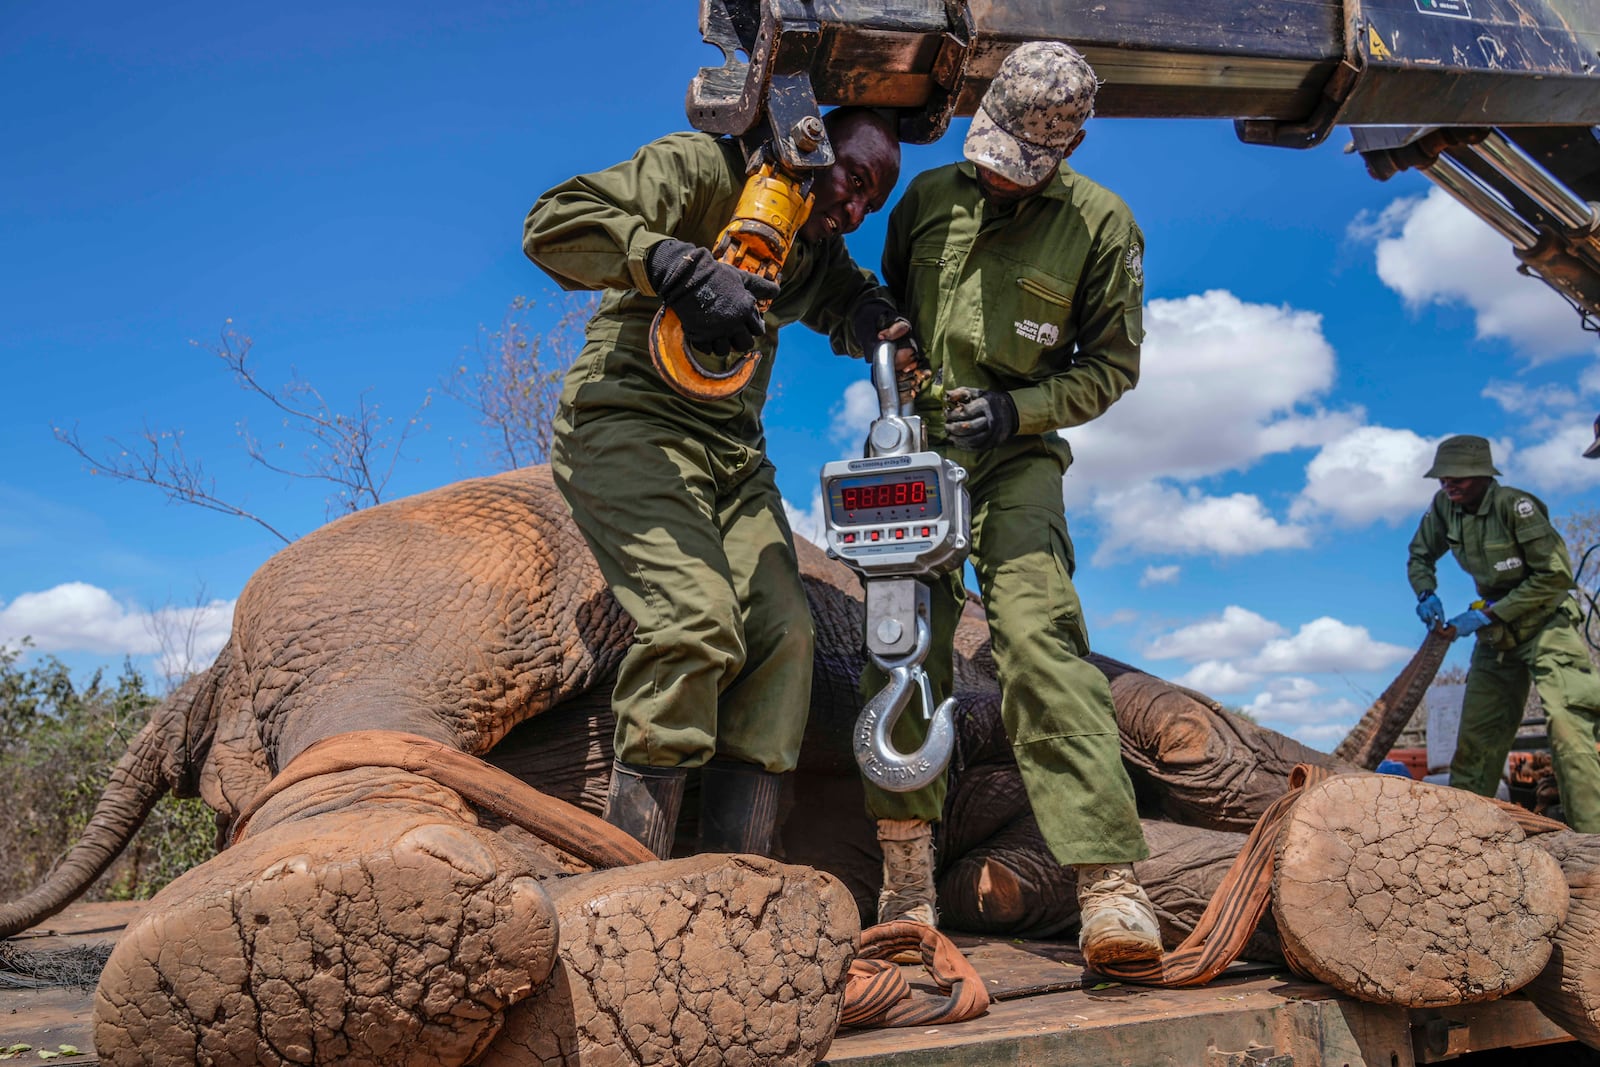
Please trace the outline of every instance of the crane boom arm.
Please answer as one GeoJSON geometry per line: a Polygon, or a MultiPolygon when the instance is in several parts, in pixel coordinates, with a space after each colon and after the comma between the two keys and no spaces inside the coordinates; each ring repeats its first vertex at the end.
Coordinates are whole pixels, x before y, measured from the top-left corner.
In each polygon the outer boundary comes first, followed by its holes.
{"type": "Polygon", "coordinates": [[[1245,142],[1290,147],[1316,146],[1338,125],[1356,126],[1356,144],[1376,178],[1414,166],[1508,238],[1524,266],[1567,297],[1586,317],[1600,317],[1600,177],[1600,5],[1596,0],[700,0],[700,34],[724,53],[723,65],[702,68],[690,83],[685,109],[696,129],[766,140],[784,165],[799,172],[833,163],[831,144],[794,133],[825,104],[895,108],[901,116],[901,139],[922,144],[940,137],[953,117],[972,114],[1005,55],[1026,41],[1063,40],[1082,50],[1103,80],[1096,113],[1112,117],[1230,118],[1245,142]]]}

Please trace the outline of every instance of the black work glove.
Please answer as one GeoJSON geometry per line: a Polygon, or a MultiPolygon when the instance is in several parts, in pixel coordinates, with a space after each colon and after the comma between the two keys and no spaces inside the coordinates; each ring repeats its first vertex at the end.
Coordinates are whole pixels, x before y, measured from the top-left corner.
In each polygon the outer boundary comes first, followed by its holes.
{"type": "MultiPolygon", "coordinates": [[[[863,357],[870,361],[879,342],[878,334],[903,317],[891,302],[878,298],[870,298],[861,302],[851,317],[851,330],[863,357]]],[[[901,347],[908,346],[912,343],[908,337],[896,343],[901,347]]]]}
{"type": "Polygon", "coordinates": [[[980,390],[958,386],[945,394],[945,419],[946,431],[953,445],[964,450],[979,451],[994,448],[1014,437],[1018,431],[1019,419],[1015,404],[1009,393],[1001,390],[980,390]]]}
{"type": "Polygon", "coordinates": [[[693,348],[725,356],[732,352],[743,353],[752,348],[755,338],[765,334],[764,315],[756,302],[775,300],[780,289],[777,283],[716,260],[707,248],[669,238],[652,247],[645,264],[646,275],[664,303],[680,317],[686,339],[693,348]]]}
{"type": "Polygon", "coordinates": [[[897,386],[902,407],[909,405],[928,379],[932,377],[931,368],[910,330],[910,324],[892,303],[880,298],[869,298],[861,303],[852,315],[851,332],[860,349],[862,356],[870,362],[880,341],[879,334],[899,322],[906,322],[906,332],[894,341],[896,348],[895,366],[897,386]],[[902,368],[903,354],[907,349],[912,353],[913,363],[907,368],[902,368]]]}

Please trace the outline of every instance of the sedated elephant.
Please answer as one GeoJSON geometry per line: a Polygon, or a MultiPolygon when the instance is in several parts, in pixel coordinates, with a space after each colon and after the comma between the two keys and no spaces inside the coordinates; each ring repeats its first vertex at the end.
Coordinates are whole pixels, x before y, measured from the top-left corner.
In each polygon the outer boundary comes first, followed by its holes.
{"type": "Polygon", "coordinates": [[[120,762],[86,832],[43,886],[0,910],[0,935],[8,936],[61,909],[109,863],[163,792],[203,796],[226,833],[248,815],[247,835],[164,889],[114,950],[96,993],[95,1040],[107,1062],[556,1062],[581,1055],[585,1063],[657,1062],[664,1049],[680,1062],[815,1062],[831,1041],[860,924],[853,901],[834,877],[757,857],[701,856],[595,872],[590,868],[651,857],[598,819],[581,815],[553,840],[543,840],[478,796],[418,769],[454,752],[485,756],[519,725],[561,707],[565,723],[508,746],[515,768],[546,793],[574,800],[601,796],[605,765],[586,753],[610,746],[595,724],[609,696],[609,676],[631,637],[631,623],[610,596],[543,467],[456,484],[340,519],[285,548],[255,573],[238,600],[231,638],[215,663],[157,709],[120,762]],[[328,738],[338,749],[309,775],[273,776],[328,738]],[[387,738],[423,760],[380,758],[387,738]]]}
{"type": "MultiPolygon", "coordinates": [[[[859,704],[861,609],[856,578],[806,543],[799,546],[817,637],[811,719],[781,838],[787,864],[751,857],[700,856],[595,872],[594,867],[643,859],[595,818],[540,837],[485,799],[479,782],[426,773],[427,759],[381,759],[386,748],[482,757],[556,798],[598,812],[610,763],[609,678],[631,638],[631,623],[610,596],[543,467],[463,482],[343,518],[292,544],[262,566],[239,598],[231,639],[214,664],[159,707],[119,764],[86,833],[42,888],[0,909],[0,937],[61,909],[107,866],[163,791],[204,797],[226,834],[249,820],[244,838],[168,886],[115,950],[96,994],[96,1046],[108,1062],[148,1061],[597,1063],[680,1062],[814,1063],[829,1047],[862,915],[871,915],[881,866],[848,741],[859,704]],[[305,773],[278,776],[303,752],[311,762],[331,744],[338,750],[305,773]]],[[[986,625],[976,604],[958,633],[959,736],[944,827],[940,901],[950,925],[1038,936],[1065,928],[1075,917],[1072,887],[1038,838],[1000,727],[986,625]]],[[[1215,708],[1115,661],[1101,660],[1116,693],[1125,749],[1147,808],[1221,830],[1246,826],[1294,762],[1339,763],[1267,731],[1248,731],[1215,708]],[[1194,767],[1228,767],[1228,781],[1195,779],[1194,767]]],[[[1162,914],[1169,941],[1181,938],[1194,909],[1162,914]]],[[[1210,891],[1174,883],[1181,897],[1210,891]]]]}

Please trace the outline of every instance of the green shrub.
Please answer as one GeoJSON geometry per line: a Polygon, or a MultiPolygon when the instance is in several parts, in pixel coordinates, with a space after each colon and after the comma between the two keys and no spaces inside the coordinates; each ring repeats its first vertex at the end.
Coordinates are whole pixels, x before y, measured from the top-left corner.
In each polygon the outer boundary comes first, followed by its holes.
{"type": "MultiPolygon", "coordinates": [[[[146,679],[127,662],[114,682],[107,685],[101,670],[80,686],[62,662],[50,656],[24,668],[21,650],[0,647],[0,811],[5,812],[5,829],[0,834],[0,899],[14,899],[40,883],[85,828],[114,766],[159,700],[149,692],[146,679]]],[[[84,899],[146,899],[183,871],[214,854],[215,825],[212,813],[199,800],[182,800],[164,796],[126,850],[91,889],[84,899]]]]}

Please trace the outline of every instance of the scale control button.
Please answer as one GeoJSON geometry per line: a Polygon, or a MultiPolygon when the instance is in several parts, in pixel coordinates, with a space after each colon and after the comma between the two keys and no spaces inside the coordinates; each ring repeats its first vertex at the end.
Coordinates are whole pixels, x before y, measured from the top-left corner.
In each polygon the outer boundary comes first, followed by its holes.
{"type": "Polygon", "coordinates": [[[922,537],[927,537],[931,535],[930,531],[930,527],[926,526],[922,526],[920,532],[922,537]]]}
{"type": "Polygon", "coordinates": [[[905,529],[897,528],[894,532],[894,536],[897,541],[905,538],[905,529]]]}
{"type": "Polygon", "coordinates": [[[844,543],[854,543],[856,540],[856,535],[853,533],[847,533],[843,535],[842,539],[844,543]]]}
{"type": "Polygon", "coordinates": [[[880,532],[876,530],[870,531],[870,540],[875,542],[880,539],[880,532]]]}

